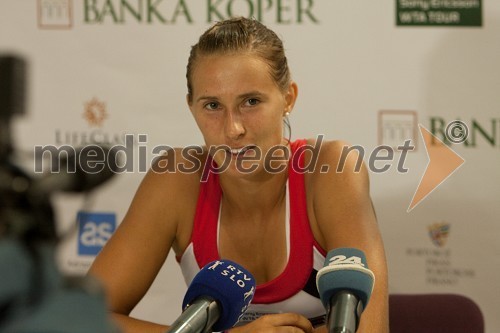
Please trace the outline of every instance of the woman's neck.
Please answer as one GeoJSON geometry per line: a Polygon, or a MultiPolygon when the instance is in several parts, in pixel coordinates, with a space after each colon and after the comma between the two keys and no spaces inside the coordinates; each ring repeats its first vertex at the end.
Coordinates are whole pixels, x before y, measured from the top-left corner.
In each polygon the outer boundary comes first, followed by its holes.
{"type": "Polygon", "coordinates": [[[286,185],[288,177],[288,168],[279,173],[273,174],[268,173],[264,176],[260,177],[238,178],[220,174],[220,184],[223,194],[222,201],[226,209],[236,214],[255,218],[260,215],[264,215],[271,211],[281,204],[285,198],[286,194],[286,185]]]}

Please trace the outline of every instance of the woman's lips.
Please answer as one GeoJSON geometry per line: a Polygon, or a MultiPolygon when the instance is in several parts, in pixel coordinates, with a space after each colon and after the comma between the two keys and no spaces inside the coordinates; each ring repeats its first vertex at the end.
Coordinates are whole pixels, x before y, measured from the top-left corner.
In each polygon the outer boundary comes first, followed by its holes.
{"type": "Polygon", "coordinates": [[[239,157],[246,155],[256,147],[257,146],[252,145],[248,145],[240,148],[231,148],[225,151],[228,151],[226,152],[234,156],[239,157]]]}

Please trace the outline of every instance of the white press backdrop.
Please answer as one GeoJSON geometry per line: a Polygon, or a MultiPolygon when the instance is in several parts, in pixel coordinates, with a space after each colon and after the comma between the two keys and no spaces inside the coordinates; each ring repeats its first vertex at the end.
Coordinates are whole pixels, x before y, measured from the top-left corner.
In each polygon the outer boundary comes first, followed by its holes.
{"type": "MultiPolygon", "coordinates": [[[[371,172],[371,191],[386,247],[390,273],[390,292],[397,293],[451,292],[468,296],[478,303],[485,315],[487,333],[500,330],[499,308],[500,254],[500,94],[500,3],[495,0],[482,0],[482,27],[448,26],[396,26],[396,1],[340,0],[201,1],[89,0],[0,0],[0,56],[13,52],[26,58],[29,64],[27,115],[16,118],[14,124],[15,142],[25,167],[33,170],[33,148],[38,145],[84,145],[94,141],[125,145],[123,134],[132,134],[136,142],[128,147],[130,172],[124,172],[90,195],[58,195],[53,198],[58,214],[58,230],[66,236],[59,252],[58,262],[65,273],[84,274],[94,257],[90,253],[107,240],[115,225],[112,215],[119,224],[144,173],[139,167],[141,157],[151,162],[154,147],[159,145],[180,146],[203,143],[186,106],[185,67],[190,47],[213,20],[239,14],[256,16],[283,37],[294,79],[299,85],[299,98],[291,117],[293,138],[323,136],[327,139],[342,139],[365,147],[365,161],[379,144],[400,144],[408,137],[417,148],[405,159],[406,173],[397,172],[397,163],[401,153],[396,151],[389,170],[383,173],[371,172]],[[419,123],[441,136],[442,125],[456,119],[464,121],[470,129],[468,142],[450,146],[465,159],[466,163],[411,212],[407,209],[428,161],[421,138],[413,133],[419,123]],[[76,225],[76,214],[83,211],[95,219],[95,227],[76,225]],[[89,114],[102,121],[92,122],[89,114]],[[146,139],[139,140],[139,134],[147,134],[146,139]]],[[[152,287],[132,314],[141,318],[167,323],[177,318],[186,286],[171,254],[152,287]]]]}

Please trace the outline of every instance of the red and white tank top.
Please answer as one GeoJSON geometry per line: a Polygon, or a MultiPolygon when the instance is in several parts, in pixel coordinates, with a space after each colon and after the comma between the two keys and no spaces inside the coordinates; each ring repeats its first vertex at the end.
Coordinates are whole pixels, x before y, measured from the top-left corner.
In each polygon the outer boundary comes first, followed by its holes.
{"type": "MultiPolygon", "coordinates": [[[[252,321],[264,314],[290,312],[299,313],[310,319],[315,326],[324,322],[325,310],[320,300],[316,285],[316,273],[324,264],[326,251],[320,247],[314,238],[310,227],[307,211],[304,177],[304,156],[302,147],[306,144],[306,140],[298,140],[291,143],[291,155],[287,187],[286,220],[286,231],[288,262],[282,273],[271,281],[257,286],[253,301],[240,321],[242,323],[252,321]]],[[[188,285],[201,268],[211,261],[221,259],[218,252],[218,235],[220,204],[222,192],[220,187],[218,174],[210,173],[206,182],[200,183],[200,189],[195,216],[191,242],[178,260],[185,280],[188,285]]]]}

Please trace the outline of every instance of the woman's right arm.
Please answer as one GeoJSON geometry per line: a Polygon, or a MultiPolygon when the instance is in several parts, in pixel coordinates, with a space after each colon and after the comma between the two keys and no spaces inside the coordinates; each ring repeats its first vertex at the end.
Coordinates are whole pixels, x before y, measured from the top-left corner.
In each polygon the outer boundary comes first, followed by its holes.
{"type": "Polygon", "coordinates": [[[119,326],[125,332],[165,332],[166,326],[142,321],[128,317],[129,314],[146,293],[166,259],[169,252],[176,239],[177,226],[186,201],[186,177],[190,176],[177,173],[165,173],[161,174],[150,171],[145,177],[140,186],[123,221],[96,258],[90,269],[89,274],[99,279],[105,289],[108,306],[119,326]]]}

